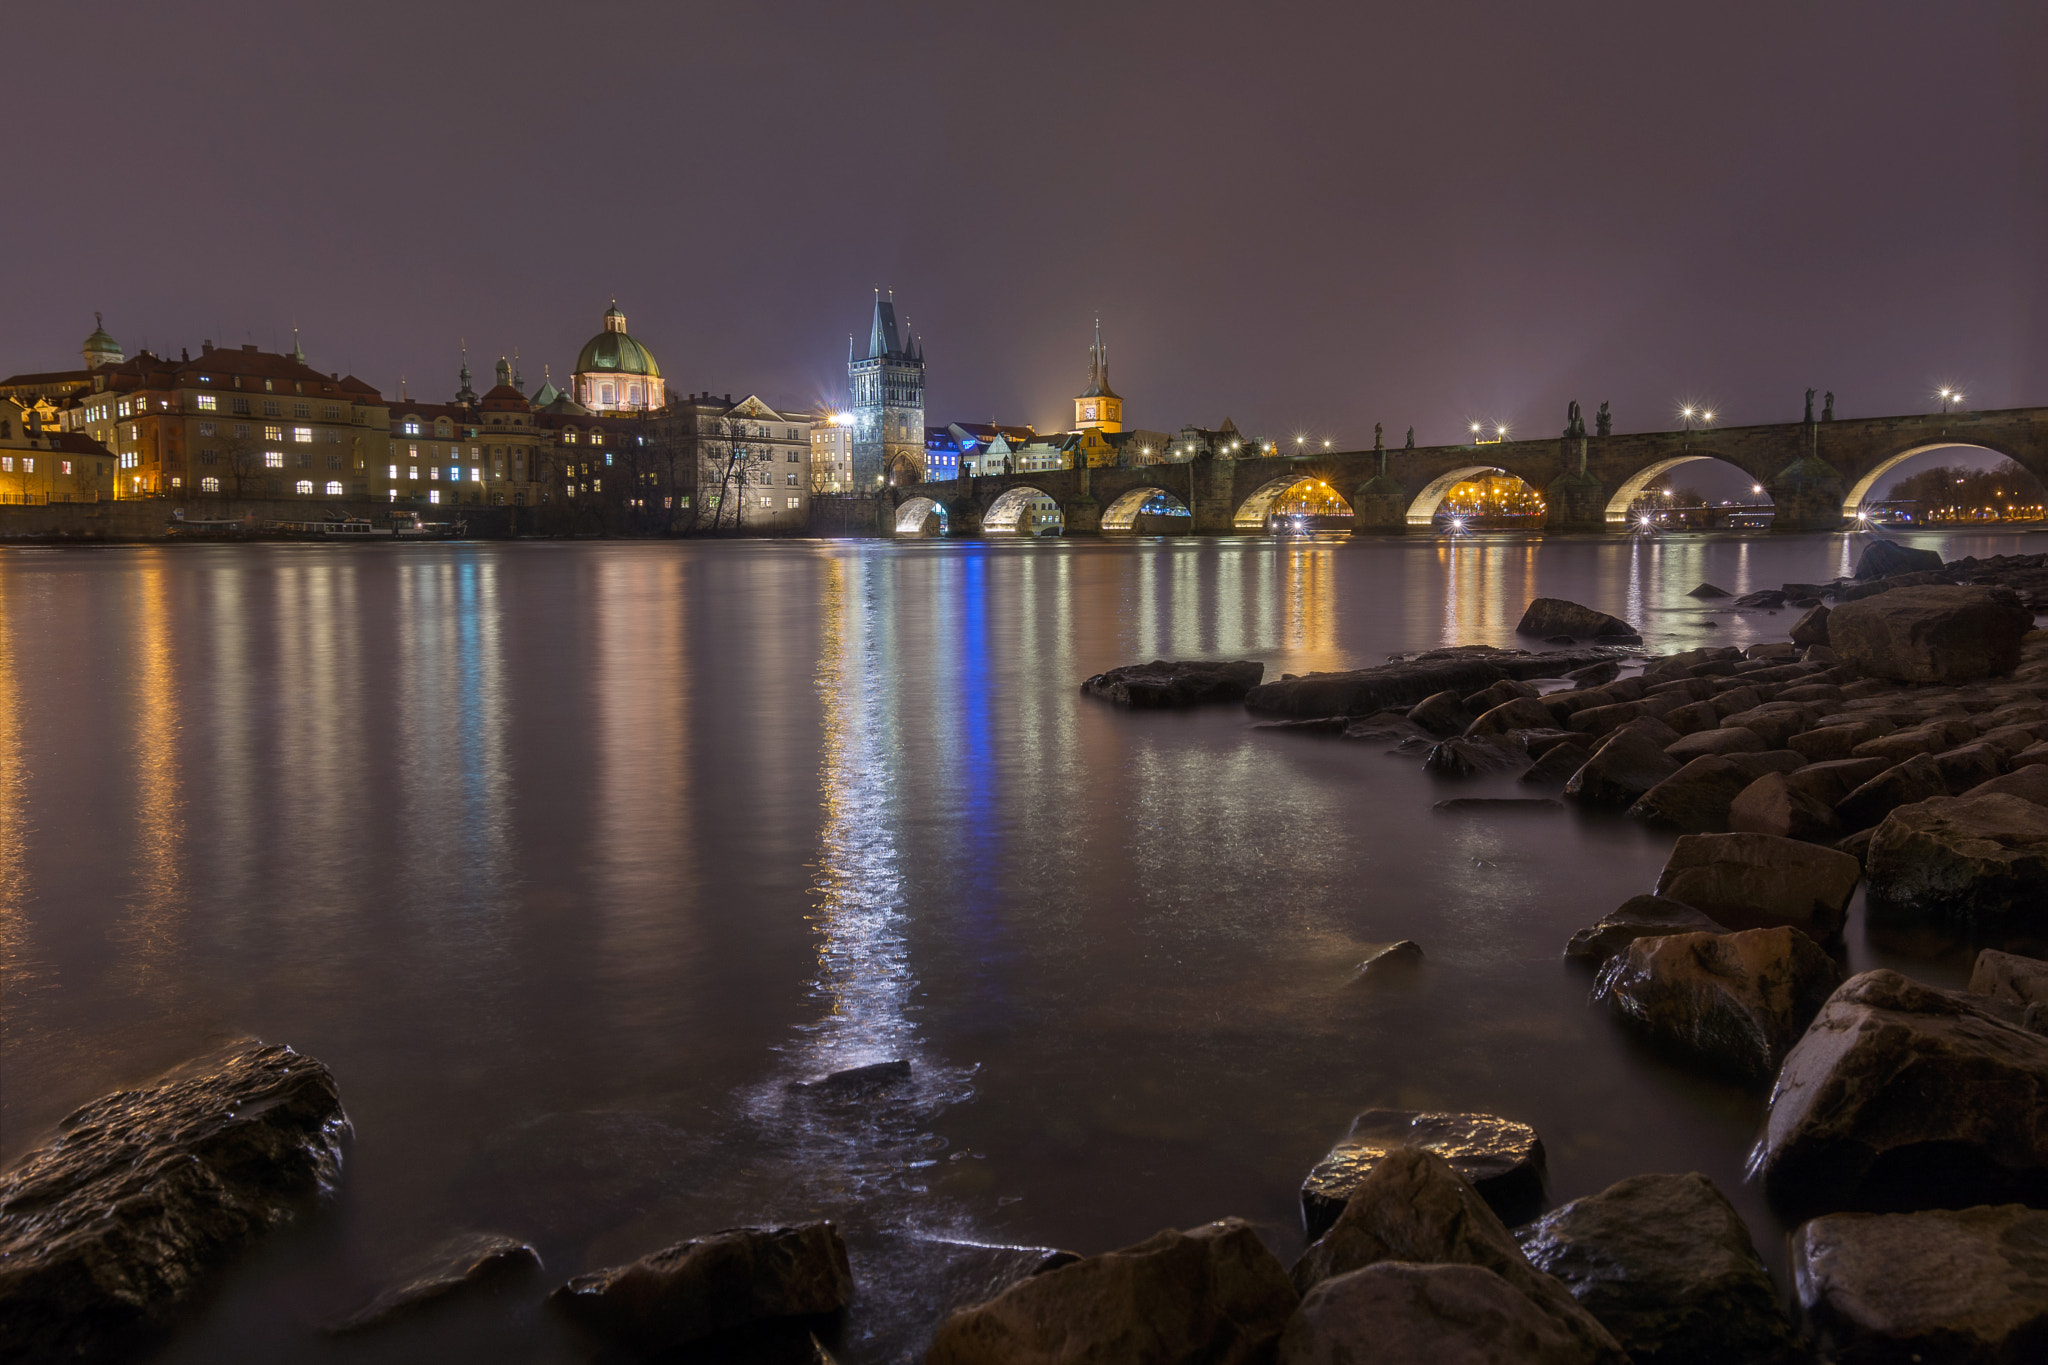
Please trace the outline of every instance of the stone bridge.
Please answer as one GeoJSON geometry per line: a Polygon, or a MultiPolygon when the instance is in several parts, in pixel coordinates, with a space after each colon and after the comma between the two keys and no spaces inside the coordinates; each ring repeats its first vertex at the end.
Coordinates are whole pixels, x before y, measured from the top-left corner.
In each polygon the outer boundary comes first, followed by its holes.
{"type": "Polygon", "coordinates": [[[2048,483],[2048,407],[1597,436],[1573,434],[1554,439],[1242,459],[1204,458],[1185,463],[1075,469],[930,482],[893,488],[895,535],[919,535],[933,513],[943,509],[948,535],[1014,534],[1028,497],[1039,492],[1060,506],[1066,534],[1132,533],[1141,529],[1140,507],[1155,494],[1166,493],[1189,509],[1195,534],[1260,532],[1275,501],[1304,480],[1324,483],[1352,506],[1357,533],[1393,533],[1429,527],[1448,489],[1463,480],[1499,469],[1542,492],[1548,532],[1595,532],[1626,529],[1630,505],[1654,480],[1691,461],[1718,458],[1742,470],[1771,495],[1774,531],[1832,530],[1844,525],[1887,472],[1912,455],[1943,446],[1978,446],[2009,457],[2048,483]]]}

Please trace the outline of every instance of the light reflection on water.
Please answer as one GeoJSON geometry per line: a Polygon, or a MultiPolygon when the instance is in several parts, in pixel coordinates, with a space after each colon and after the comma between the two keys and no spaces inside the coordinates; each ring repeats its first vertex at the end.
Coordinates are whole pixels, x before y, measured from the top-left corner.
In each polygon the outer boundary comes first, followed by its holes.
{"type": "MultiPolygon", "coordinates": [[[[1792,619],[1685,596],[1703,578],[1734,592],[1831,575],[1851,552],[1845,537],[1459,540],[251,547],[0,553],[0,1074],[0,1157],[10,1157],[75,1104],[241,1032],[289,1041],[335,1065],[360,1134],[334,1250],[227,1293],[183,1358],[233,1353],[271,1312],[275,1359],[303,1346],[284,1302],[464,1224],[528,1235],[562,1274],[734,1221],[814,1215],[1098,1249],[1230,1212],[1255,1217],[1284,1252],[1300,1175],[1357,1109],[1380,1103],[1494,1108],[1538,1123],[1561,1198],[1642,1169],[1707,1170],[1774,1246],[1768,1215],[1738,1181],[1755,1098],[1692,1081],[1629,1050],[1555,960],[1563,936],[1653,880],[1668,841],[1621,821],[1566,815],[1519,827],[1435,815],[1444,787],[1378,746],[1254,731],[1241,711],[1124,714],[1076,694],[1088,673],[1149,656],[1261,658],[1272,675],[1373,664],[1391,653],[1461,643],[1506,644],[1529,596],[1558,595],[1633,617],[1657,650],[1781,637],[1792,619]],[[862,1104],[831,1104],[788,1083],[896,1057],[913,1062],[913,1082],[862,1104]],[[1376,994],[1347,985],[1366,944],[1418,938],[1429,965],[1414,991],[1376,994]]],[[[1949,554],[2038,549],[2043,537],[1954,536],[1949,554]]]]}

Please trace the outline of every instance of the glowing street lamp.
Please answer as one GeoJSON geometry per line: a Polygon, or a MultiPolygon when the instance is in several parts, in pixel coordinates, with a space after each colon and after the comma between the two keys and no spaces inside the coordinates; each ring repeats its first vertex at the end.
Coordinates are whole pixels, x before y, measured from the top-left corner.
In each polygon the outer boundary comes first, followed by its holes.
{"type": "Polygon", "coordinates": [[[1964,394],[1950,386],[1944,386],[1938,390],[1937,395],[1941,402],[1941,409],[1944,414],[1950,412],[1952,404],[1962,401],[1964,394]]]}

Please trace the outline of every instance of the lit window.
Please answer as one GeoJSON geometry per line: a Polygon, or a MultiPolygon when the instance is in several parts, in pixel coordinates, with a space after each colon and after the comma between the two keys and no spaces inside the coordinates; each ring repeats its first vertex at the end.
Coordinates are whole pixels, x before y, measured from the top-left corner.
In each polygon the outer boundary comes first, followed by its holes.
{"type": "Polygon", "coordinates": [[[211,394],[200,394],[195,397],[196,409],[203,411],[217,411],[217,397],[211,394]]]}
{"type": "Polygon", "coordinates": [[[216,493],[220,491],[220,481],[218,477],[208,476],[201,479],[201,491],[211,493],[216,493]]]}
{"type": "Polygon", "coordinates": [[[793,487],[798,486],[798,474],[795,472],[789,472],[786,477],[787,485],[793,487]]]}
{"type": "Polygon", "coordinates": [[[462,470],[460,466],[451,466],[449,475],[450,481],[459,482],[462,477],[462,470]]]}
{"type": "Polygon", "coordinates": [[[313,493],[314,489],[314,483],[310,480],[300,480],[295,483],[295,491],[300,495],[309,495],[313,493]]]}
{"type": "Polygon", "coordinates": [[[388,468],[388,479],[395,481],[398,477],[398,466],[391,464],[388,468]]]}
{"type": "Polygon", "coordinates": [[[601,491],[601,480],[593,480],[591,486],[592,491],[595,492],[601,491]]]}
{"type": "Polygon", "coordinates": [[[341,482],[337,481],[329,481],[326,485],[326,491],[329,496],[337,496],[343,493],[343,486],[341,482]]]}
{"type": "Polygon", "coordinates": [[[759,500],[761,505],[764,509],[772,507],[772,498],[767,496],[762,496],[759,500]]]}
{"type": "Polygon", "coordinates": [[[419,476],[417,466],[409,466],[409,479],[416,481],[419,476]]]}
{"type": "Polygon", "coordinates": [[[130,415],[132,406],[130,400],[122,399],[118,405],[118,416],[125,417],[130,415]]]}
{"type": "Polygon", "coordinates": [[[390,501],[395,502],[397,498],[398,494],[397,490],[394,488],[389,491],[389,497],[390,501]]]}
{"type": "Polygon", "coordinates": [[[0,457],[0,472],[13,472],[14,468],[14,459],[10,456],[0,457]]]}
{"type": "Polygon", "coordinates": [[[311,443],[313,439],[313,430],[309,427],[293,427],[293,440],[297,443],[311,443]]]}
{"type": "Polygon", "coordinates": [[[482,481],[482,472],[480,467],[471,467],[470,472],[470,478],[472,482],[482,481]]]}
{"type": "Polygon", "coordinates": [[[284,454],[279,451],[265,451],[264,456],[264,463],[266,468],[284,468],[284,454]]]}
{"type": "Polygon", "coordinates": [[[71,475],[73,472],[72,462],[67,460],[60,462],[60,472],[65,475],[71,475]]]}
{"type": "Polygon", "coordinates": [[[439,466],[429,466],[429,474],[428,476],[430,480],[439,480],[439,466]]]}
{"type": "Polygon", "coordinates": [[[265,439],[271,441],[283,441],[283,430],[281,426],[273,425],[266,425],[264,431],[265,439]]]}
{"type": "Polygon", "coordinates": [[[603,440],[601,432],[593,431],[590,435],[589,443],[595,445],[603,445],[603,440]]]}
{"type": "Polygon", "coordinates": [[[403,423],[402,428],[403,434],[410,435],[418,435],[421,431],[421,425],[416,421],[408,421],[403,423]]]}
{"type": "Polygon", "coordinates": [[[788,507],[792,509],[798,508],[800,504],[800,499],[796,496],[790,496],[787,500],[788,507]]]}
{"type": "Polygon", "coordinates": [[[439,490],[430,490],[429,495],[429,502],[432,504],[438,504],[439,500],[439,490]]]}

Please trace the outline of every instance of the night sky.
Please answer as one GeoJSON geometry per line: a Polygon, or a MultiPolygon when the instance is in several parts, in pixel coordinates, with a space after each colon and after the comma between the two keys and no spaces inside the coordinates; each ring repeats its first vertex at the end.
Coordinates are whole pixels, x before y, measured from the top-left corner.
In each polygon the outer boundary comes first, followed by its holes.
{"type": "Polygon", "coordinates": [[[888,286],[929,353],[928,420],[1068,422],[1098,309],[1130,425],[1169,428],[1232,417],[1248,432],[1370,444],[1372,423],[1448,443],[1479,417],[1530,436],[1560,429],[1567,400],[1613,401],[1619,430],[1671,428],[1681,400],[1704,401],[1732,422],[1796,419],[1805,387],[1835,390],[1841,416],[1923,410],[1938,383],[1959,383],[1978,408],[2048,402],[2048,8],[2036,3],[1243,5],[1094,3],[1077,5],[242,5],[10,8],[12,169],[1,373],[71,367],[97,308],[125,348],[289,343],[295,325],[314,365],[445,400],[465,337],[478,375],[516,346],[531,388],[549,363],[558,382],[614,295],[677,391],[746,392],[805,407],[842,396],[847,332],[865,333],[874,285],[888,286]]]}

